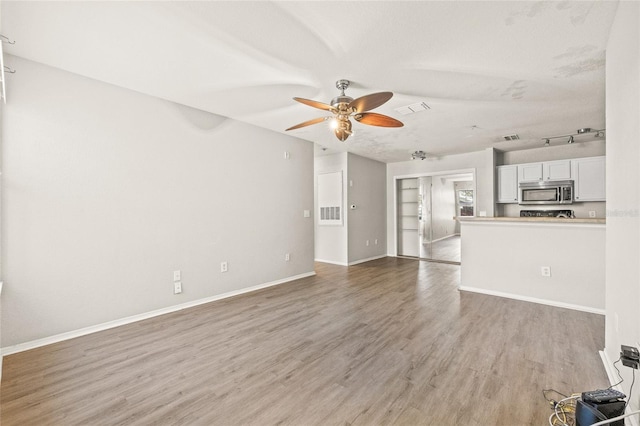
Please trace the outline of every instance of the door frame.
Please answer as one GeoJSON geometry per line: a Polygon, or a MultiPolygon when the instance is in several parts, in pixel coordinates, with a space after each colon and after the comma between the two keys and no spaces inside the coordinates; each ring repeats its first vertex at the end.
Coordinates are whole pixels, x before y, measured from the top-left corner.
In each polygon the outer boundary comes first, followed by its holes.
{"type": "Polygon", "coordinates": [[[397,203],[398,199],[398,180],[425,177],[442,176],[460,174],[467,174],[471,173],[473,177],[473,188],[475,196],[474,197],[474,214],[477,210],[477,179],[476,168],[468,168],[466,169],[460,169],[443,171],[414,173],[411,174],[394,176],[393,185],[393,222],[394,226],[393,233],[393,251],[392,255],[396,257],[398,256],[398,207],[397,203]]]}

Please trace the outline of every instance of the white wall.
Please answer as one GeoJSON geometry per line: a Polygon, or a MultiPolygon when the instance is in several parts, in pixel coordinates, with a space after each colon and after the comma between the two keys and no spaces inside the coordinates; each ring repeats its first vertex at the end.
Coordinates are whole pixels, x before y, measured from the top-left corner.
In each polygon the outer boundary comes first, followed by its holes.
{"type": "Polygon", "coordinates": [[[325,173],[342,172],[343,182],[343,213],[348,207],[348,201],[347,197],[348,191],[347,183],[348,179],[347,174],[347,153],[339,153],[330,155],[316,157],[314,161],[315,177],[315,226],[315,260],[320,261],[344,265],[348,265],[348,222],[349,216],[343,214],[344,221],[342,225],[318,225],[317,180],[317,175],[325,173]]]}
{"type": "Polygon", "coordinates": [[[449,171],[470,170],[475,168],[476,176],[476,213],[485,212],[486,216],[494,216],[494,196],[495,156],[493,148],[487,150],[443,157],[435,159],[417,160],[387,164],[387,253],[395,256],[395,203],[394,194],[396,177],[403,176],[417,176],[449,171]]]}
{"type": "Polygon", "coordinates": [[[547,303],[603,313],[605,289],[605,226],[593,224],[557,224],[474,221],[462,221],[461,258],[461,289],[547,303]],[[541,277],[541,266],[550,266],[551,277],[541,277]]]}
{"type": "Polygon", "coordinates": [[[386,164],[349,153],[348,157],[348,169],[347,190],[348,206],[355,204],[356,210],[348,209],[348,262],[352,263],[386,255],[386,189],[385,185],[386,175],[386,164]],[[369,239],[369,246],[365,244],[369,239]]]}
{"type": "Polygon", "coordinates": [[[316,193],[316,211],[317,209],[317,176],[321,174],[343,171],[343,196],[344,222],[342,226],[319,226],[316,218],[315,252],[315,260],[345,265],[386,255],[386,195],[385,186],[386,164],[349,153],[339,153],[330,155],[319,156],[315,158],[316,193]],[[349,208],[353,203],[357,206],[354,211],[349,208]],[[369,239],[369,247],[365,244],[369,239]],[[377,238],[379,244],[374,244],[377,238]]]}
{"type": "MultiPolygon", "coordinates": [[[[606,352],[610,361],[617,361],[621,344],[632,345],[640,343],[640,147],[640,65],[639,61],[640,43],[640,2],[620,2],[607,47],[606,76],[607,95],[606,101],[607,153],[607,227],[606,252],[606,352]]],[[[622,387],[627,394],[631,383],[631,369],[620,367],[624,380],[622,387]]],[[[640,405],[640,394],[637,382],[630,408],[638,409],[640,405]]]]}
{"type": "Polygon", "coordinates": [[[142,313],[282,279],[313,271],[313,218],[303,218],[303,209],[313,210],[313,151],[310,143],[82,77],[15,57],[10,62],[18,71],[10,81],[11,98],[4,110],[3,132],[2,255],[4,286],[2,318],[2,347],[6,347],[142,313]],[[183,294],[173,295],[172,270],[182,270],[183,294]],[[220,274],[220,261],[228,260],[229,272],[220,274]],[[291,152],[291,160],[284,160],[283,151],[291,152]],[[291,262],[284,262],[284,253],[291,253],[291,262]]]}

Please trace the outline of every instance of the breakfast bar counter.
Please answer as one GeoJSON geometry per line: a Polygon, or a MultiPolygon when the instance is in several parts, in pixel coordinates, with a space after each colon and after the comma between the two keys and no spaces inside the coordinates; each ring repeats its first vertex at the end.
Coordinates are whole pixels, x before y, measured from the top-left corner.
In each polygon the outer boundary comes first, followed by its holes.
{"type": "Polygon", "coordinates": [[[466,217],[460,216],[455,218],[461,222],[508,222],[523,223],[527,222],[540,223],[559,223],[571,225],[572,224],[605,224],[607,219],[601,218],[571,218],[549,217],[466,217]]]}
{"type": "Polygon", "coordinates": [[[529,217],[483,217],[461,218],[461,281],[460,290],[511,298],[596,313],[604,313],[605,279],[605,242],[606,224],[604,219],[547,218],[529,217]]]}

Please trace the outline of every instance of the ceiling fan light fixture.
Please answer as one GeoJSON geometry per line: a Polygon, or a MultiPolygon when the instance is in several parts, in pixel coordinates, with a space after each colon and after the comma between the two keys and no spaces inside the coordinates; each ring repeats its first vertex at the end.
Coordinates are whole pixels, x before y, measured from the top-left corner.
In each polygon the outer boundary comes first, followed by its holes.
{"type": "Polygon", "coordinates": [[[393,96],[393,92],[384,92],[374,93],[354,99],[345,95],[344,91],[351,83],[347,80],[337,80],[336,87],[341,91],[340,95],[332,99],[331,104],[324,103],[308,99],[294,97],[293,100],[315,108],[331,112],[334,116],[309,120],[286,129],[286,131],[292,130],[318,123],[327,120],[331,120],[329,125],[338,139],[344,141],[351,135],[353,135],[351,118],[363,124],[381,127],[402,127],[403,123],[391,117],[382,114],[369,112],[385,103],[393,96]]]}

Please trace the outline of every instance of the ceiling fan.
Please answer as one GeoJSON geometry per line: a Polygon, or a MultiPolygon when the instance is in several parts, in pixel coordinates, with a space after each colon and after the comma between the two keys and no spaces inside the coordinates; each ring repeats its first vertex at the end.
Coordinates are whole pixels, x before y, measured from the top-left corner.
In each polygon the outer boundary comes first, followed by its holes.
{"type": "Polygon", "coordinates": [[[341,90],[341,94],[333,99],[330,104],[302,98],[294,97],[294,100],[312,107],[332,112],[333,116],[322,117],[306,121],[286,129],[286,131],[292,130],[326,121],[331,120],[331,125],[337,138],[341,141],[345,141],[352,133],[352,125],[350,118],[364,124],[383,127],[402,127],[403,123],[391,117],[384,115],[367,111],[378,107],[385,103],[393,96],[393,92],[382,92],[366,95],[356,99],[350,97],[345,95],[345,89],[349,88],[350,81],[342,79],[336,82],[336,87],[341,90]]]}

